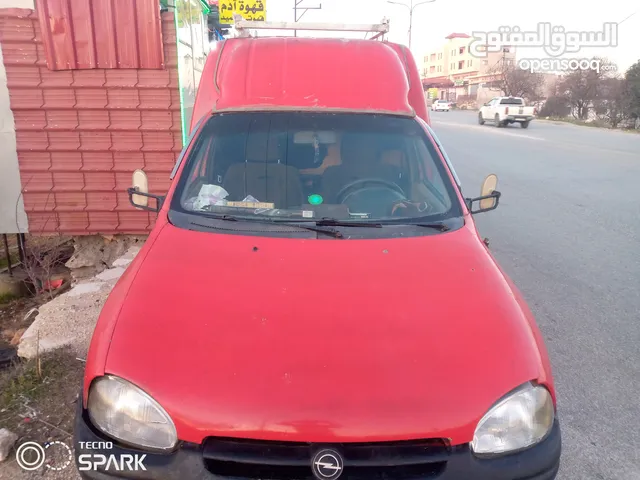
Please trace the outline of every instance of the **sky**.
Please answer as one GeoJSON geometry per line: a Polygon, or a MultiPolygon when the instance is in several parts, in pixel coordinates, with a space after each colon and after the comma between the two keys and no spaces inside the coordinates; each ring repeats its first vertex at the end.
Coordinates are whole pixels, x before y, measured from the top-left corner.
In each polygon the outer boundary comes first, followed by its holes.
{"type": "MultiPolygon", "coordinates": [[[[412,50],[418,62],[426,53],[439,49],[445,41],[444,37],[453,32],[472,34],[478,31],[496,31],[501,26],[519,27],[523,31],[536,31],[538,22],[549,22],[554,26],[562,26],[567,31],[603,31],[603,22],[622,22],[618,27],[618,47],[583,48],[578,53],[566,54],[567,58],[589,58],[593,56],[607,57],[618,64],[619,71],[623,72],[640,58],[640,2],[636,0],[611,0],[589,3],[577,0],[537,0],[533,3],[511,0],[437,0],[414,8],[412,35],[412,50]]],[[[299,6],[315,7],[321,4],[323,9],[307,11],[300,22],[379,23],[385,16],[390,19],[391,30],[388,37],[390,41],[408,44],[409,10],[401,6],[391,4],[384,0],[303,0],[299,6]]],[[[294,0],[266,0],[267,21],[294,21],[294,0]]],[[[519,47],[518,58],[549,58],[542,49],[531,47],[519,47]]],[[[300,36],[311,36],[319,34],[298,32],[300,36]]],[[[412,0],[394,0],[408,5],[412,0]]],[[[322,36],[335,36],[344,35],[323,33],[322,36]]],[[[413,0],[414,5],[422,0],[413,0]]],[[[362,34],[350,34],[357,37],[362,34]]]]}

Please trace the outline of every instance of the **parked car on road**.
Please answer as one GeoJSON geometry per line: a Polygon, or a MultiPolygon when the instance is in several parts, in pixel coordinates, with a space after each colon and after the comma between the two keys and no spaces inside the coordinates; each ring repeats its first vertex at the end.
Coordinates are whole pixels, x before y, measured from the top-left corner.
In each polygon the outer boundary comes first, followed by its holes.
{"type": "Polygon", "coordinates": [[[432,103],[431,107],[431,111],[450,111],[451,107],[451,102],[450,102],[446,100],[436,100],[432,103]]]}
{"type": "Polygon", "coordinates": [[[488,174],[477,197],[466,197],[445,148],[412,102],[425,100],[411,94],[408,66],[388,43],[369,40],[259,37],[228,39],[207,57],[194,111],[201,112],[173,172],[169,192],[151,193],[146,173],[138,169],[128,192],[133,206],[156,213],[155,225],[144,246],[113,289],[101,313],[90,345],[75,427],[75,456],[100,455],[131,459],[144,454],[144,470],[130,471],[103,461],[80,473],[86,479],[311,479],[322,480],[434,478],[439,480],[554,479],[560,465],[561,439],[553,377],[545,345],[532,314],[517,288],[496,262],[476,228],[473,215],[498,208],[497,176],[488,174]],[[371,64],[385,74],[371,76],[371,64]]]}
{"type": "Polygon", "coordinates": [[[536,110],[534,106],[525,106],[524,98],[516,97],[496,97],[481,107],[478,116],[478,123],[481,125],[488,121],[493,123],[496,127],[504,127],[513,123],[518,123],[523,128],[528,128],[531,121],[535,118],[536,110]]]}

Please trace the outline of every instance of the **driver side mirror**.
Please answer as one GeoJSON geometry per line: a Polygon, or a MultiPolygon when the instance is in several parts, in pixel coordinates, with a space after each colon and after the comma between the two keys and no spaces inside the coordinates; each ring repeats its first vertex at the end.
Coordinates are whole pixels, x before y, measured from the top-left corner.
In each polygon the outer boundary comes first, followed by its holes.
{"type": "Polygon", "coordinates": [[[148,193],[148,179],[144,171],[140,169],[134,171],[132,178],[132,187],[127,189],[130,203],[137,209],[154,212],[158,212],[161,210],[165,197],[148,193]],[[149,207],[149,198],[155,199],[156,203],[155,207],[149,207]]]}
{"type": "Polygon", "coordinates": [[[497,208],[501,194],[497,189],[496,191],[498,179],[495,174],[490,174],[485,179],[481,188],[481,195],[476,198],[466,198],[468,208],[471,214],[481,213],[493,210],[497,208]],[[477,209],[474,210],[474,206],[477,202],[477,209]]]}

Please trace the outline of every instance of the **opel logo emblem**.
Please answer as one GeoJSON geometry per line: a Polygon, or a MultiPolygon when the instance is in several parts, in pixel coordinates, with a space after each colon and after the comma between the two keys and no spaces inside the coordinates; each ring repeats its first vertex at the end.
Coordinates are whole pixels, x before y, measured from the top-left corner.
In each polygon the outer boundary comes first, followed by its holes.
{"type": "Polygon", "coordinates": [[[312,470],[315,477],[319,480],[337,480],[342,474],[344,466],[342,457],[337,451],[329,449],[325,449],[317,452],[314,456],[312,462],[312,470]]]}

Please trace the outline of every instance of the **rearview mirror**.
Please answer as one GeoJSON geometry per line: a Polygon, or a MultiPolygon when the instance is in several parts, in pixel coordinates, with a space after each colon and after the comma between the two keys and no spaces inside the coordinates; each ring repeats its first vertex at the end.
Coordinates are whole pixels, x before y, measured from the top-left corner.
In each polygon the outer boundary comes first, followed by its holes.
{"type": "MultiPolygon", "coordinates": [[[[132,181],[133,189],[143,194],[148,193],[148,179],[144,171],[140,169],[134,171],[132,177],[132,181]]],[[[148,206],[148,197],[141,195],[131,195],[131,203],[140,207],[144,207],[148,206]]]]}
{"type": "Polygon", "coordinates": [[[294,144],[333,144],[337,143],[337,137],[335,131],[299,131],[294,134],[294,144]]]}
{"type": "Polygon", "coordinates": [[[138,169],[133,172],[132,181],[133,186],[127,190],[130,203],[137,209],[155,212],[159,212],[164,201],[164,196],[153,195],[148,193],[148,179],[144,171],[138,169]],[[155,199],[156,203],[155,207],[148,207],[149,198],[155,199]]]}
{"type": "Polygon", "coordinates": [[[476,198],[466,198],[468,208],[471,214],[481,213],[493,210],[497,208],[501,194],[501,193],[496,190],[498,179],[495,174],[490,174],[485,179],[481,187],[481,195],[476,198]],[[474,210],[474,203],[478,203],[478,208],[474,210]]]}

